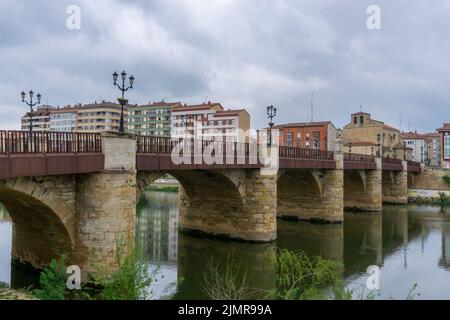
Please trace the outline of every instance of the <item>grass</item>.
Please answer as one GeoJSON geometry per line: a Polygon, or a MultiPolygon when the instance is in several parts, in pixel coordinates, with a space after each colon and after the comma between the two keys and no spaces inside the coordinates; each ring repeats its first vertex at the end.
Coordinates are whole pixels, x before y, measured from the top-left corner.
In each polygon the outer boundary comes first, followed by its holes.
{"type": "MultiPolygon", "coordinates": [[[[284,249],[270,248],[267,253],[276,271],[276,287],[271,290],[254,289],[248,286],[246,279],[246,273],[241,264],[233,255],[229,255],[224,264],[214,264],[212,260],[203,276],[203,290],[210,299],[217,300],[227,299],[236,300],[254,299],[257,293],[261,299],[294,300],[373,300],[380,295],[379,291],[365,291],[366,287],[362,286],[360,290],[350,290],[344,282],[342,275],[344,269],[342,263],[317,257],[311,257],[300,251],[291,251],[284,249]]],[[[418,284],[414,284],[407,293],[406,300],[412,300],[421,294],[415,292],[418,284]]]]}
{"type": "Polygon", "coordinates": [[[155,185],[151,185],[150,187],[145,190],[149,190],[151,191],[168,192],[174,192],[174,193],[179,191],[179,190],[178,186],[171,186],[155,185]]]}

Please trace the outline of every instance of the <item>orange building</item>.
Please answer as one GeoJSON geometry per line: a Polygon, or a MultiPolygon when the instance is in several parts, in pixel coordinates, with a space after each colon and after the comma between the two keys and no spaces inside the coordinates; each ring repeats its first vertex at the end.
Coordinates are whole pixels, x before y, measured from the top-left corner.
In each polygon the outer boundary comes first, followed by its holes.
{"type": "Polygon", "coordinates": [[[294,147],[315,149],[333,151],[335,150],[335,143],[337,130],[331,121],[325,121],[321,122],[314,122],[292,123],[276,125],[272,128],[280,130],[280,145],[294,147]]]}

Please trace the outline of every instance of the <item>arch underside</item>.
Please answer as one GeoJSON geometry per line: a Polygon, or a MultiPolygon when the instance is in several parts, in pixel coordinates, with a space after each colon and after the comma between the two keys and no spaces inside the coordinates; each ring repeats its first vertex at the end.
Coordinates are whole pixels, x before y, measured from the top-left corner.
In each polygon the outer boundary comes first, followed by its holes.
{"type": "MultiPolygon", "coordinates": [[[[12,258],[22,263],[30,264],[32,267],[40,269],[48,265],[51,260],[60,257],[64,254],[70,259],[74,245],[73,241],[68,230],[58,215],[47,205],[32,195],[3,186],[0,189],[0,200],[3,204],[10,215],[13,223],[12,258]]],[[[34,189],[37,195],[40,193],[34,189]]]]}
{"type": "Polygon", "coordinates": [[[289,170],[282,173],[278,178],[277,191],[277,214],[279,217],[290,218],[301,220],[313,220],[320,216],[320,212],[324,210],[323,197],[320,185],[312,170],[289,170]]]}
{"type": "Polygon", "coordinates": [[[232,234],[239,239],[239,234],[247,232],[245,222],[245,201],[241,194],[245,189],[238,178],[234,179],[228,173],[221,170],[173,170],[166,172],[149,172],[139,173],[140,177],[139,179],[140,183],[145,182],[139,188],[143,190],[158,178],[167,173],[177,179],[181,186],[180,190],[179,205],[179,225],[181,229],[203,233],[228,236],[232,234]]]}
{"type": "Polygon", "coordinates": [[[363,205],[369,201],[369,196],[367,192],[366,184],[361,174],[358,170],[348,170],[344,172],[344,207],[347,209],[359,209],[365,206],[363,205]]]}

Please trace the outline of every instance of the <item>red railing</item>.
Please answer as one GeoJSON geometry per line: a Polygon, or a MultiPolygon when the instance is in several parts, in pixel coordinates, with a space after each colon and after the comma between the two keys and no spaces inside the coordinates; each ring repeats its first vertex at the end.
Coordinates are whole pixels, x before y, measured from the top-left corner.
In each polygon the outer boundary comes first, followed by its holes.
{"type": "Polygon", "coordinates": [[[228,155],[243,156],[247,157],[251,155],[257,155],[258,149],[256,144],[229,142],[218,142],[203,140],[181,139],[174,139],[166,137],[148,136],[137,136],[137,153],[171,154],[175,147],[179,144],[184,153],[196,154],[204,152],[208,147],[212,148],[214,143],[214,149],[212,149],[211,155],[212,155],[221,150],[223,155],[228,155]]]}
{"type": "Polygon", "coordinates": [[[400,159],[394,158],[384,157],[383,156],[382,161],[386,163],[399,164],[401,165],[402,164],[402,160],[400,159]]]}
{"type": "MultiPolygon", "coordinates": [[[[202,154],[207,147],[211,147],[212,141],[184,139],[173,139],[165,137],[147,136],[138,136],[137,143],[137,153],[170,154],[175,146],[179,144],[183,144],[183,152],[189,151],[193,154],[201,152],[202,154]]],[[[302,159],[329,160],[334,160],[333,152],[329,151],[294,147],[279,146],[279,155],[281,158],[302,159]]],[[[230,152],[238,156],[246,156],[257,155],[259,151],[258,145],[256,144],[229,142],[215,142],[215,150],[222,150],[223,155],[230,155],[230,152]]]]}
{"type": "Polygon", "coordinates": [[[304,159],[325,160],[334,160],[333,152],[329,151],[305,148],[292,147],[284,146],[279,146],[279,158],[298,159],[304,159]]]}
{"type": "Polygon", "coordinates": [[[351,161],[370,162],[375,162],[375,156],[369,155],[358,154],[352,153],[344,153],[344,161],[351,161]]]}
{"type": "Polygon", "coordinates": [[[38,153],[98,153],[102,152],[101,145],[101,133],[82,133],[60,132],[45,131],[41,132],[15,131],[0,131],[0,154],[15,154],[38,153]]]}

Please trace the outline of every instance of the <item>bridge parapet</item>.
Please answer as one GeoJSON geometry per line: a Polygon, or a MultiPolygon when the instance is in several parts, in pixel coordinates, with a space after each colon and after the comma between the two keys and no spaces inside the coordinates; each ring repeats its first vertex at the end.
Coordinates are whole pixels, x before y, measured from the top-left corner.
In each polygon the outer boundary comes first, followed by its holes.
{"type": "Polygon", "coordinates": [[[349,170],[375,170],[377,169],[376,158],[375,156],[359,154],[351,153],[344,153],[344,169],[349,170]]]}
{"type": "Polygon", "coordinates": [[[40,176],[95,172],[99,171],[103,169],[104,156],[102,152],[101,139],[100,134],[94,133],[45,132],[9,131],[0,131],[0,178],[5,178],[31,176],[40,176]]]}

